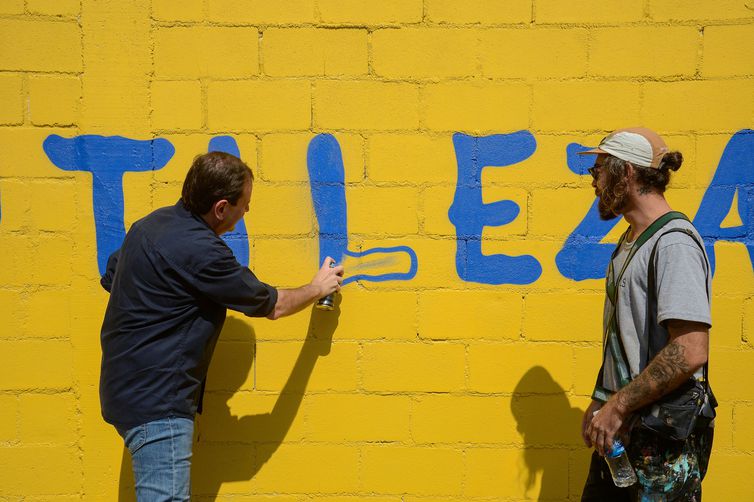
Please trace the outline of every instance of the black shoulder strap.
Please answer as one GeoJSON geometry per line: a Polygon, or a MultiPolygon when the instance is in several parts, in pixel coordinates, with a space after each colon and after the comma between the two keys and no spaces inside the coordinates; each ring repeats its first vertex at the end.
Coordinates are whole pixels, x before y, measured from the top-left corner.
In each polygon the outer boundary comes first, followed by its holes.
{"type": "MultiPolygon", "coordinates": [[[[676,219],[682,219],[689,221],[686,215],[677,211],[671,211],[662,215],[650,224],[636,240],[633,247],[637,250],[657,232],[669,222],[676,219]]],[[[616,247],[611,256],[611,260],[615,258],[620,248],[620,246],[627,237],[630,230],[629,227],[621,236],[616,247]]]]}
{"type": "MultiPolygon", "coordinates": [[[[674,228],[665,232],[656,240],[649,258],[648,269],[648,293],[647,306],[648,316],[647,318],[649,326],[657,326],[656,311],[650,307],[657,303],[655,257],[660,239],[667,234],[678,232],[688,235],[691,239],[699,248],[705,260],[706,269],[705,278],[705,291],[709,302],[710,265],[707,259],[704,245],[699,241],[691,230],[687,228],[674,228]]],[[[646,351],[643,359],[641,363],[643,369],[649,362],[667,343],[667,334],[661,336],[650,329],[649,338],[646,351]]],[[[704,363],[703,372],[706,390],[709,393],[708,363],[704,363]]]]}
{"type": "MultiPolygon", "coordinates": [[[[619,274],[621,276],[638,249],[645,243],[658,231],[669,222],[676,219],[682,219],[689,221],[686,215],[677,211],[671,211],[659,217],[646,229],[642,233],[636,240],[629,255],[624,263],[622,270],[619,274]]],[[[604,343],[602,364],[598,373],[597,379],[592,398],[605,401],[609,391],[602,386],[604,369],[604,362],[607,352],[607,346],[608,342],[607,337],[603,337],[604,343]]],[[[616,247],[611,256],[608,270],[612,271],[612,262],[619,250],[621,245],[626,238],[630,230],[630,227],[622,234],[616,247]]],[[[627,367],[626,353],[619,336],[616,336],[620,353],[624,359],[622,363],[627,367]]],[[[617,305],[613,305],[614,312],[609,323],[614,323],[616,332],[619,333],[619,325],[617,321],[617,305]]],[[[620,281],[613,278],[616,283],[620,281]]],[[[606,278],[609,282],[610,277],[606,278]]]]}

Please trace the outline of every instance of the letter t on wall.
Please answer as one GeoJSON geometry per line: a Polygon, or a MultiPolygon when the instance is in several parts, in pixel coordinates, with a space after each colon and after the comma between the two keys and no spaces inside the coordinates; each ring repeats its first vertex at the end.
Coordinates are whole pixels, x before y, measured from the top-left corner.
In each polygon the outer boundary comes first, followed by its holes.
{"type": "Polygon", "coordinates": [[[119,248],[125,236],[123,186],[122,179],[125,172],[140,172],[162,169],[174,155],[175,149],[168,140],[159,138],[151,140],[137,140],[116,136],[83,135],[68,139],[57,135],[50,135],[44,141],[43,148],[50,161],[61,170],[91,172],[93,181],[93,203],[97,248],[97,258],[100,275],[104,273],[109,255],[119,248]]]}

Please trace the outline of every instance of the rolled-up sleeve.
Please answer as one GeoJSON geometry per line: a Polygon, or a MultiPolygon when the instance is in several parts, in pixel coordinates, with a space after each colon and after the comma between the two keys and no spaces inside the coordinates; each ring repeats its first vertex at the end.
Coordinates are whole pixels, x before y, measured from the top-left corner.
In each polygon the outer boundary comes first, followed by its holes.
{"type": "Polygon", "coordinates": [[[277,301],[278,294],[275,288],[258,280],[256,276],[246,267],[239,263],[228,249],[227,252],[218,253],[201,268],[191,278],[194,287],[205,297],[232,310],[239,311],[250,317],[263,317],[268,315],[274,308],[277,301]]]}

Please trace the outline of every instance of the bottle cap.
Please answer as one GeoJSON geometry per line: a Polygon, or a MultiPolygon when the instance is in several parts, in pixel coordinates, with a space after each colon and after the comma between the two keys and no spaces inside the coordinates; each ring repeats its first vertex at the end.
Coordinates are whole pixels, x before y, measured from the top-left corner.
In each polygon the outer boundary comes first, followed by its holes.
{"type": "Polygon", "coordinates": [[[613,443],[612,449],[608,452],[607,456],[611,458],[614,458],[619,456],[625,452],[625,450],[624,446],[620,440],[615,440],[613,443]]]}

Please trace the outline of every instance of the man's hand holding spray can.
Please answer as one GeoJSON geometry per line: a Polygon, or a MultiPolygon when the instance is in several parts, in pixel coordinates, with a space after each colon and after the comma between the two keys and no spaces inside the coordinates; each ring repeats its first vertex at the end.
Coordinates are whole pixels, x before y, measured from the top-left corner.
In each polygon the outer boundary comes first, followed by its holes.
{"type": "MultiPolygon", "coordinates": [[[[334,310],[335,296],[340,288],[339,284],[337,290],[319,299],[315,305],[317,309],[328,311],[334,310]]],[[[325,261],[329,261],[329,268],[331,269],[336,267],[336,263],[334,259],[328,257],[325,261]]],[[[342,277],[343,272],[342,270],[337,274],[342,277]]]]}

